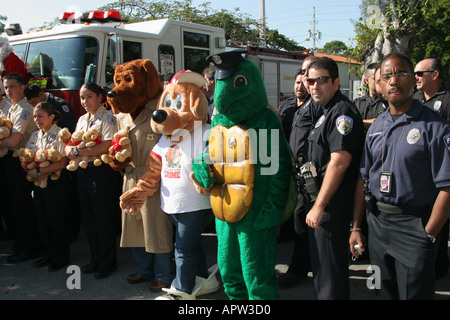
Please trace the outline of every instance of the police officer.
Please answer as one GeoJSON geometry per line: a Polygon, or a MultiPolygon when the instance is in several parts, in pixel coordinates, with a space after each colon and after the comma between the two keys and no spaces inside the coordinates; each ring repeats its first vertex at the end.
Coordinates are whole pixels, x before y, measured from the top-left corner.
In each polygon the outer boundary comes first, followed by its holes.
{"type": "MultiPolygon", "coordinates": [[[[303,62],[301,69],[297,73],[294,88],[296,97],[286,99],[280,107],[280,113],[284,130],[295,159],[297,170],[302,166],[303,151],[305,142],[315,122],[322,114],[322,108],[309,96],[308,86],[306,82],[306,72],[309,64],[317,58],[314,56],[308,56],[303,62]]],[[[279,276],[278,281],[280,286],[286,287],[290,287],[294,286],[307,277],[307,273],[311,270],[308,244],[307,239],[307,233],[305,205],[304,197],[301,188],[298,193],[297,201],[293,216],[294,240],[294,246],[293,253],[288,270],[285,274],[279,276]]],[[[282,227],[280,233],[286,230],[285,224],[293,222],[289,219],[282,227]]]]}
{"type": "Polygon", "coordinates": [[[433,58],[429,58],[421,61],[416,65],[415,70],[417,92],[414,94],[414,98],[418,100],[426,106],[439,113],[445,119],[450,123],[450,90],[443,81],[442,69],[439,61],[433,58]]]}
{"type": "Polygon", "coordinates": [[[367,132],[367,130],[374,121],[379,115],[385,111],[385,107],[376,89],[376,83],[375,76],[376,70],[381,66],[377,63],[373,63],[368,65],[367,69],[366,69],[364,82],[368,85],[368,92],[363,96],[354,100],[354,102],[363,119],[364,125],[364,131],[367,132]]]}
{"type": "Polygon", "coordinates": [[[2,194],[2,202],[9,202],[10,207],[13,211],[14,220],[17,231],[17,241],[14,248],[15,253],[7,258],[8,262],[15,263],[26,261],[38,257],[42,248],[36,221],[34,208],[31,195],[32,186],[25,178],[26,174],[22,168],[18,157],[13,157],[13,150],[24,147],[30,136],[37,128],[33,121],[33,108],[27,101],[23,93],[25,86],[22,76],[16,73],[9,73],[4,76],[3,81],[5,92],[11,102],[11,106],[8,111],[7,118],[13,121],[13,126],[10,136],[0,141],[0,148],[9,148],[8,154],[4,157],[3,177],[5,177],[4,181],[8,186],[6,194],[2,194]]]}
{"type": "MultiPolygon", "coordinates": [[[[101,165],[95,168],[91,159],[86,169],[77,168],[77,183],[79,200],[82,213],[82,220],[85,226],[91,253],[91,262],[81,268],[83,273],[94,273],[95,278],[99,279],[109,276],[116,268],[116,223],[119,212],[118,197],[120,190],[118,175],[109,165],[101,165]]],[[[87,113],[80,117],[77,123],[75,131],[86,131],[95,127],[100,132],[101,143],[91,148],[79,149],[73,146],[66,147],[66,152],[70,160],[80,156],[99,156],[108,152],[114,133],[118,131],[115,117],[111,111],[104,109],[101,105],[103,94],[103,89],[94,83],[85,83],[80,90],[80,100],[87,113]]]]}
{"type": "Polygon", "coordinates": [[[353,192],[357,176],[357,167],[359,163],[363,142],[363,124],[361,116],[353,103],[340,92],[339,87],[340,83],[338,69],[336,62],[328,58],[319,58],[309,65],[307,80],[311,96],[323,109],[323,114],[316,123],[308,139],[307,163],[300,170],[306,181],[315,181],[315,186],[308,182],[305,184],[310,200],[306,222],[311,229],[308,235],[310,247],[314,286],[318,299],[349,299],[349,294],[347,242],[349,224],[351,219],[353,192]]]}
{"type": "Polygon", "coordinates": [[[367,217],[370,238],[369,249],[371,264],[378,266],[381,274],[380,297],[384,299],[434,299],[434,261],[436,249],[435,239],[450,214],[450,126],[444,119],[418,101],[413,99],[413,90],[415,83],[412,63],[409,58],[401,54],[392,53],[384,58],[381,68],[381,86],[383,93],[389,104],[388,112],[381,115],[368,130],[361,162],[360,177],[355,193],[355,208],[353,220],[353,227],[349,242],[351,251],[355,255],[354,245],[364,246],[360,233],[360,223],[364,210],[364,181],[368,181],[368,191],[366,205],[370,212],[367,217]]]}

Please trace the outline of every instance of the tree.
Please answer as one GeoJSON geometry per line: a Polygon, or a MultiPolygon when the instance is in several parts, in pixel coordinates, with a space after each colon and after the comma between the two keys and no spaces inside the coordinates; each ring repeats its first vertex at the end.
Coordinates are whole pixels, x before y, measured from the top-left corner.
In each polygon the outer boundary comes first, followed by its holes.
{"type": "Polygon", "coordinates": [[[361,17],[355,25],[356,36],[354,39],[357,45],[351,49],[352,58],[364,62],[364,67],[373,62],[381,61],[383,57],[392,52],[400,52],[408,55],[415,64],[424,58],[431,57],[439,58],[444,66],[444,77],[449,75],[450,53],[448,27],[450,23],[450,8],[447,0],[363,0],[360,7],[362,12],[361,17]]]}
{"type": "Polygon", "coordinates": [[[7,19],[7,17],[3,15],[0,15],[0,30],[0,34],[4,32],[4,27],[5,27],[4,23],[1,22],[2,21],[6,21],[7,19]]]}
{"type": "Polygon", "coordinates": [[[338,40],[334,40],[325,44],[322,49],[320,49],[317,51],[323,53],[327,54],[340,55],[345,55],[348,49],[347,45],[343,42],[338,40]]]}

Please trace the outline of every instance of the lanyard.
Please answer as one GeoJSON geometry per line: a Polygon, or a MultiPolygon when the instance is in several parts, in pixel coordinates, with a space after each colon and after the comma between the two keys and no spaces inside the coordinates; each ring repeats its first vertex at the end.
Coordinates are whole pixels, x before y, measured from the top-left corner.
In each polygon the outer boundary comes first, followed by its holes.
{"type": "MultiPolygon", "coordinates": [[[[382,148],[382,171],[384,171],[384,160],[386,141],[386,118],[384,121],[383,133],[382,148]]],[[[401,138],[402,138],[403,134],[408,123],[408,121],[406,121],[404,125],[400,136],[396,144],[393,157],[391,162],[391,166],[389,172],[392,172],[393,165],[397,151],[398,146],[401,138]]]]}

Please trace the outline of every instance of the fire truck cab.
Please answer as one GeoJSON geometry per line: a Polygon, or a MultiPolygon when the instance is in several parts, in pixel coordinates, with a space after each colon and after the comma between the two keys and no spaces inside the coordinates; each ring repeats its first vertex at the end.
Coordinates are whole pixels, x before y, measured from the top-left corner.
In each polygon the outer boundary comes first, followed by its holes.
{"type": "Polygon", "coordinates": [[[79,90],[83,83],[93,81],[106,89],[113,88],[114,68],[119,64],[136,59],[150,59],[161,74],[175,73],[181,70],[189,69],[200,73],[206,65],[206,56],[224,51],[226,46],[224,29],[209,26],[166,19],[126,24],[121,20],[118,11],[96,11],[78,17],[72,13],[65,13],[59,17],[62,23],[48,30],[10,36],[9,40],[17,55],[25,62],[30,74],[30,82],[38,83],[43,89],[63,98],[73,106],[77,118],[84,112],[79,99],[79,90]]]}

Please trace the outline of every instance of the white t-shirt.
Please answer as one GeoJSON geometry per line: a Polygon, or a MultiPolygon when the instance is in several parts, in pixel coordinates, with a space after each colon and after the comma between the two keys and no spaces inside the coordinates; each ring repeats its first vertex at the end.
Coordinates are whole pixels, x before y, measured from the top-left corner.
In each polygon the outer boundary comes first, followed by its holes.
{"type": "Polygon", "coordinates": [[[161,207],[164,212],[171,214],[189,212],[211,208],[211,206],[208,194],[198,194],[190,177],[190,173],[192,169],[192,160],[197,156],[206,151],[206,144],[210,127],[210,124],[205,124],[200,128],[184,136],[182,142],[171,142],[163,135],[153,149],[152,154],[160,158],[162,162],[161,181],[161,207]]]}

